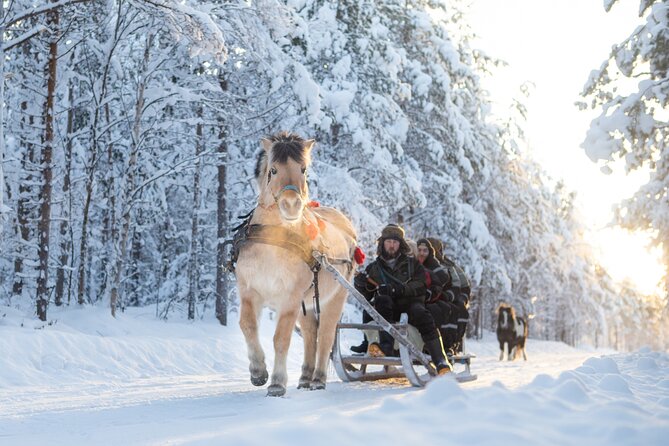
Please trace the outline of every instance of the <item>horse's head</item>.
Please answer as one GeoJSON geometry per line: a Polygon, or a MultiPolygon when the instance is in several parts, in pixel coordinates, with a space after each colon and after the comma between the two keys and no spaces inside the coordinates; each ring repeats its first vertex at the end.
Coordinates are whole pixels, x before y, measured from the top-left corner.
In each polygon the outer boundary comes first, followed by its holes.
{"type": "Polygon", "coordinates": [[[264,207],[276,205],[283,221],[290,222],[296,222],[302,217],[302,213],[308,201],[307,170],[311,160],[310,154],[315,140],[305,140],[298,135],[286,132],[281,132],[261,140],[263,150],[259,154],[256,165],[255,174],[260,190],[259,204],[264,207]]]}
{"type": "Polygon", "coordinates": [[[498,317],[498,327],[505,328],[510,327],[515,319],[515,311],[513,307],[505,303],[501,303],[497,309],[498,317]]]}

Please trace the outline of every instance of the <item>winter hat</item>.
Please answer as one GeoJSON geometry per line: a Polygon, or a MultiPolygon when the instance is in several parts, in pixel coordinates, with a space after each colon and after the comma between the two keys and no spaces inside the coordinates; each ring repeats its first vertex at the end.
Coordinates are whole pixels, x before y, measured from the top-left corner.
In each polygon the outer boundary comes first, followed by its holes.
{"type": "Polygon", "coordinates": [[[416,242],[418,247],[419,246],[423,245],[428,248],[429,252],[428,258],[430,257],[434,257],[435,253],[435,250],[432,244],[429,240],[425,238],[421,238],[416,242]]]}
{"type": "Polygon", "coordinates": [[[396,240],[400,242],[400,251],[405,254],[409,254],[411,250],[404,237],[405,233],[403,228],[396,224],[388,224],[382,231],[381,235],[378,240],[377,255],[381,255],[384,240],[389,239],[396,240]]]}
{"type": "Polygon", "coordinates": [[[380,239],[384,240],[389,239],[393,239],[403,243],[405,234],[405,232],[402,227],[396,224],[388,224],[382,231],[380,239]]]}

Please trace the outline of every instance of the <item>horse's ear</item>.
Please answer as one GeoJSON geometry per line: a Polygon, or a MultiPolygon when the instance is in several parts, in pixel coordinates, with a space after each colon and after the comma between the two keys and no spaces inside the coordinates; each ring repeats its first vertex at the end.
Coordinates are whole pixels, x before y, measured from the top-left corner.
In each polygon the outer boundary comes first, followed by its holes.
{"type": "Polygon", "coordinates": [[[314,139],[311,139],[304,141],[303,145],[304,149],[306,152],[310,152],[313,148],[314,145],[316,141],[314,139]]]}
{"type": "Polygon", "coordinates": [[[261,144],[264,151],[267,152],[270,150],[273,144],[271,140],[266,138],[262,138],[261,140],[261,144]]]}

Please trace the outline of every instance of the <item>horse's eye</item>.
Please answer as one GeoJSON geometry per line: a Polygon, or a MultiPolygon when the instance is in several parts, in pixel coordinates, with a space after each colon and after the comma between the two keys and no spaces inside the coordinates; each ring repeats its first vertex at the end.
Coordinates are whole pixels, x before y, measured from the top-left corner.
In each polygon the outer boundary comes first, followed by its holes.
{"type": "Polygon", "coordinates": [[[307,169],[305,168],[307,167],[302,167],[301,170],[302,174],[305,174],[307,169]]]}
{"type": "Polygon", "coordinates": [[[273,166],[270,170],[271,175],[276,175],[277,173],[277,169],[274,167],[273,166]]]}

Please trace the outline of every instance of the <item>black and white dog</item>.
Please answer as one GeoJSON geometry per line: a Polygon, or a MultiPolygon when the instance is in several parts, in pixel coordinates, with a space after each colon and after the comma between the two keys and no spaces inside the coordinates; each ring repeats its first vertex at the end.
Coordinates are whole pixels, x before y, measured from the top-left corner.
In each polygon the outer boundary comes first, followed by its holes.
{"type": "Polygon", "coordinates": [[[525,349],[525,344],[528,333],[528,324],[527,317],[517,317],[514,308],[508,304],[503,303],[497,308],[498,318],[498,323],[496,332],[501,351],[499,359],[501,361],[504,356],[506,343],[507,349],[507,360],[514,360],[522,354],[524,360],[527,360],[525,349]]]}

